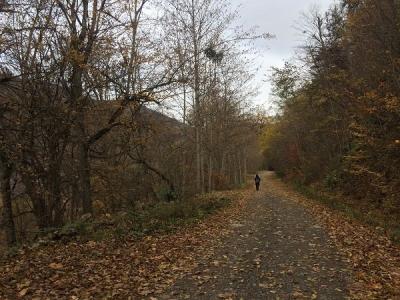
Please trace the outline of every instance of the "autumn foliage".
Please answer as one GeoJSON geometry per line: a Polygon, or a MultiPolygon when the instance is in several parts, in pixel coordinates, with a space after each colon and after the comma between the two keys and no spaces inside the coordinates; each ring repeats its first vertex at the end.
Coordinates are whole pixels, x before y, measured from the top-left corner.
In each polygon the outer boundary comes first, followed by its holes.
{"type": "Polygon", "coordinates": [[[400,61],[399,27],[400,7],[398,1],[386,0],[367,0],[365,1],[342,1],[324,14],[313,12],[306,25],[304,32],[307,38],[302,48],[300,59],[304,68],[288,63],[281,69],[274,69],[272,78],[274,85],[280,112],[270,123],[264,133],[263,140],[267,164],[282,175],[302,182],[340,193],[345,196],[335,201],[342,201],[349,196],[357,207],[366,207],[365,212],[378,211],[383,215],[398,215],[400,211],[399,193],[400,141],[399,135],[400,113],[399,65],[400,61]]]}
{"type": "Polygon", "coordinates": [[[258,121],[247,104],[252,94],[251,84],[252,74],[247,65],[248,41],[259,37],[247,31],[230,36],[229,29],[235,17],[227,1],[173,1],[123,0],[35,1],[16,0],[12,1],[0,1],[0,122],[1,230],[10,246],[32,240],[76,221],[89,219],[93,221],[102,215],[138,211],[161,202],[186,201],[196,194],[240,186],[244,183],[246,173],[258,164],[250,159],[257,147],[257,133],[258,121]]]}

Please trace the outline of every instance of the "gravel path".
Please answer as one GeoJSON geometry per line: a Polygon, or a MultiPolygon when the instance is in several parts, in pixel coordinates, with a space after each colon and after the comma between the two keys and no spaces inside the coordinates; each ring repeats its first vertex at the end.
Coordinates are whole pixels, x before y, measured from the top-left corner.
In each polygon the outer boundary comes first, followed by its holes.
{"type": "Polygon", "coordinates": [[[250,200],[243,218],[238,222],[232,222],[233,233],[225,239],[223,245],[217,248],[213,257],[200,262],[198,267],[192,273],[178,281],[161,299],[344,299],[348,297],[347,287],[349,282],[350,272],[331,242],[327,234],[303,207],[275,191],[271,173],[262,173],[261,191],[254,192],[254,196],[250,200]]]}

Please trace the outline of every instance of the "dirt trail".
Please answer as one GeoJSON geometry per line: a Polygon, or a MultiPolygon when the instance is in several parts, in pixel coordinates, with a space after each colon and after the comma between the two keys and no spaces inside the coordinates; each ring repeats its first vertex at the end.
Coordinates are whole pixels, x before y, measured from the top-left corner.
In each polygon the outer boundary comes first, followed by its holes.
{"type": "Polygon", "coordinates": [[[275,187],[270,173],[262,173],[261,191],[255,192],[248,204],[246,211],[242,219],[231,223],[233,231],[217,249],[212,259],[204,259],[194,271],[177,282],[161,299],[343,299],[349,296],[347,288],[349,283],[350,271],[329,239],[328,235],[305,209],[280,193],[275,187]]]}

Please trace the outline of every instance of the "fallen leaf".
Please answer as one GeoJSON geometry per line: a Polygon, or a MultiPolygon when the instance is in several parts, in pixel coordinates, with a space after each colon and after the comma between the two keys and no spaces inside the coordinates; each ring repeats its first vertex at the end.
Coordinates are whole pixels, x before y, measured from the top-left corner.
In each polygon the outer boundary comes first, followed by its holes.
{"type": "Polygon", "coordinates": [[[30,288],[26,288],[22,290],[18,293],[19,298],[20,297],[23,297],[28,293],[29,289],[30,288]]]}
{"type": "Polygon", "coordinates": [[[64,268],[63,264],[59,263],[53,263],[49,264],[49,267],[54,270],[60,270],[64,268]]]}

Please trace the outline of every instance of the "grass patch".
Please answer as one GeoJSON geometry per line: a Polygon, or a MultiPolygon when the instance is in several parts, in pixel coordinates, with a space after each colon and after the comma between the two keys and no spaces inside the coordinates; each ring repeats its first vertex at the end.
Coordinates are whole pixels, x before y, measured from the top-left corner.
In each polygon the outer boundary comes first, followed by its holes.
{"type": "Polygon", "coordinates": [[[77,233],[73,238],[82,241],[98,241],[110,239],[122,239],[128,236],[138,238],[153,234],[172,232],[184,226],[196,223],[213,214],[232,203],[232,198],[224,195],[222,191],[198,196],[188,200],[183,200],[171,202],[159,202],[141,209],[120,213],[114,216],[109,216],[101,219],[88,222],[76,222],[65,226],[61,231],[69,232],[71,230],[77,233]]]}
{"type": "Polygon", "coordinates": [[[336,195],[330,194],[327,192],[318,190],[312,187],[306,186],[298,182],[296,182],[291,184],[296,191],[307,197],[324,205],[330,208],[341,212],[345,215],[362,223],[373,227],[381,232],[385,232],[390,239],[396,244],[400,244],[400,229],[399,216],[387,213],[385,213],[384,209],[380,209],[370,206],[361,206],[356,200],[352,201],[349,199],[346,200],[336,195]]]}
{"type": "MultiPolygon", "coordinates": [[[[35,239],[25,244],[33,248],[41,247],[59,243],[68,243],[72,241],[85,242],[91,241],[120,240],[127,237],[140,238],[152,234],[173,232],[182,227],[197,223],[207,217],[228,206],[232,203],[234,196],[227,196],[222,192],[215,192],[207,194],[200,195],[191,199],[171,202],[159,202],[138,210],[119,213],[113,216],[107,215],[94,219],[91,218],[79,220],[67,224],[61,228],[51,228],[47,230],[38,231],[35,239]]],[[[0,252],[0,260],[4,258],[15,256],[22,245],[17,246],[0,252]]]]}
{"type": "Polygon", "coordinates": [[[231,199],[213,194],[208,194],[197,197],[187,201],[182,200],[168,203],[164,202],[159,203],[140,211],[132,211],[122,217],[122,218],[118,223],[120,227],[115,230],[127,232],[135,236],[144,236],[149,234],[170,232],[180,227],[198,222],[206,217],[227,206],[231,203],[231,199]]]}

